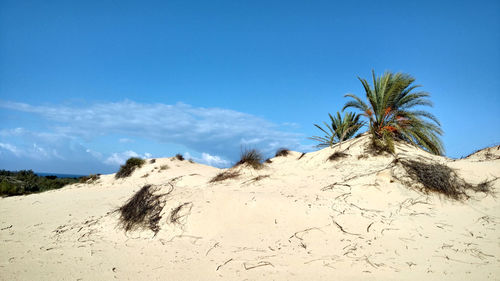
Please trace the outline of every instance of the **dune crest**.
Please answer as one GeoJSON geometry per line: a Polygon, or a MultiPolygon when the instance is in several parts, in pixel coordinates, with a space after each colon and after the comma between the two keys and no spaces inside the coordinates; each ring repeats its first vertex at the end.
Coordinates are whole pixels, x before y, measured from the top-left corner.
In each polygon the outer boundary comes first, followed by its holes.
{"type": "Polygon", "coordinates": [[[335,146],[306,154],[290,151],[285,155],[273,158],[260,169],[245,165],[223,170],[175,158],[149,160],[129,177],[117,179],[112,175],[104,175],[89,184],[77,184],[61,189],[33,195],[0,199],[1,280],[191,280],[334,280],[417,280],[424,278],[431,280],[493,280],[500,275],[500,202],[494,195],[500,188],[500,157],[488,158],[484,155],[498,155],[494,148],[458,160],[432,155],[411,145],[397,143],[395,154],[372,154],[369,149],[370,138],[366,135],[335,146]],[[474,185],[489,180],[493,194],[467,190],[468,199],[454,200],[434,192],[426,193],[399,180],[407,175],[396,158],[444,164],[453,169],[459,176],[474,185]],[[152,186],[142,196],[153,196],[161,206],[154,208],[156,217],[148,217],[148,223],[126,228],[120,219],[122,207],[146,185],[152,186]],[[221,172],[233,173],[231,177],[213,180],[221,172]],[[157,228],[150,226],[151,220],[157,228]]]}

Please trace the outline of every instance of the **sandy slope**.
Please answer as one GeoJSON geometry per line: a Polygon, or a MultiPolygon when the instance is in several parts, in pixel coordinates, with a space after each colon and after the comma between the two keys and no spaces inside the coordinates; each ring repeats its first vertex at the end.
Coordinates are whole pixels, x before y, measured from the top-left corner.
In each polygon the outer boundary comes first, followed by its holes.
{"type": "MultiPolygon", "coordinates": [[[[221,170],[208,166],[170,159],[160,159],[137,170],[130,178],[115,180],[113,175],[102,176],[95,184],[78,184],[59,190],[33,195],[0,199],[0,280],[308,280],[446,280],[500,280],[500,201],[490,195],[478,194],[466,202],[457,202],[432,194],[428,196],[403,185],[393,178],[402,171],[393,165],[393,156],[362,157],[368,139],[363,137],[341,144],[350,156],[333,161],[326,160],[338,147],[306,154],[299,160],[301,153],[293,152],[288,156],[275,158],[261,171],[239,166],[240,177],[216,183],[207,182],[221,170]],[[125,232],[118,226],[118,213],[113,212],[146,183],[158,185],[158,194],[168,192],[159,231],[156,236],[149,230],[125,232]],[[181,205],[176,224],[168,222],[171,211],[181,205]],[[160,170],[161,165],[169,165],[168,169],[160,170]]],[[[477,157],[455,160],[432,156],[411,146],[398,145],[398,157],[434,159],[457,169],[460,175],[473,183],[500,176],[500,160],[477,157]]],[[[492,188],[500,190],[500,181],[495,181],[492,188]]]]}

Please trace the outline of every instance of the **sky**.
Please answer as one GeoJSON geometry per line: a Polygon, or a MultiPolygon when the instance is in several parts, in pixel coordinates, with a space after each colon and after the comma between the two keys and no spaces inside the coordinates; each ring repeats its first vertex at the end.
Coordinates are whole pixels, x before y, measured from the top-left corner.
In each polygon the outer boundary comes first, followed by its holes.
{"type": "Polygon", "coordinates": [[[224,168],[237,161],[242,149],[257,148],[269,157],[280,147],[301,151],[312,151],[316,143],[307,138],[322,133],[312,125],[328,120],[328,114],[340,111],[346,101],[345,94],[353,93],[363,97],[364,91],[357,77],[370,78],[372,69],[379,75],[386,71],[410,73],[422,91],[430,92],[434,107],[426,109],[438,117],[444,131],[442,138],[448,157],[459,158],[476,150],[500,143],[500,1],[164,1],[48,1],[0,0],[0,169],[77,174],[112,173],[129,157],[169,157],[179,153],[198,162],[224,168]]]}

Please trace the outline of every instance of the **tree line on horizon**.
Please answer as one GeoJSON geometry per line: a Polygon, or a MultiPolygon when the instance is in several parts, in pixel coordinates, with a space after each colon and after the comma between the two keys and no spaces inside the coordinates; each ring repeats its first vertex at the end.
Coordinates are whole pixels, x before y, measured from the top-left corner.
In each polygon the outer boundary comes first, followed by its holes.
{"type": "Polygon", "coordinates": [[[53,176],[38,176],[31,170],[12,171],[0,170],[0,196],[11,196],[35,193],[54,189],[58,189],[68,184],[76,183],[80,181],[80,178],[60,178],[53,176]]]}

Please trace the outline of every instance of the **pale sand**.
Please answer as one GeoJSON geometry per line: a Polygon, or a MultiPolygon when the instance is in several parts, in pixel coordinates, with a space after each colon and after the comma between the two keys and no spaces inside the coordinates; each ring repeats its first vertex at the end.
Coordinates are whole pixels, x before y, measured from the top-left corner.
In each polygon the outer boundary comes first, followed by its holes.
{"type": "MultiPolygon", "coordinates": [[[[307,154],[299,160],[301,153],[293,152],[286,157],[275,158],[261,170],[238,166],[241,176],[217,183],[208,183],[220,170],[209,166],[170,159],[157,159],[155,164],[147,163],[128,178],[115,180],[113,175],[102,176],[95,184],[78,184],[58,190],[33,195],[0,199],[0,280],[330,280],[500,280],[500,201],[493,196],[479,193],[465,202],[458,202],[433,194],[426,195],[393,179],[401,173],[401,168],[391,166],[393,157],[379,156],[358,159],[369,139],[362,137],[341,144],[350,156],[331,162],[326,160],[339,146],[307,154]],[[170,189],[169,181],[173,187],[172,193],[167,196],[158,234],[145,230],[126,233],[118,226],[118,213],[113,212],[145,184],[159,185],[164,193],[170,189]],[[170,212],[183,203],[189,203],[179,212],[180,218],[177,224],[169,223],[170,212]],[[159,167],[166,164],[170,168],[160,171],[159,167]],[[260,174],[270,176],[255,180],[260,174]]],[[[397,152],[401,157],[434,159],[457,169],[460,175],[472,183],[500,176],[499,150],[490,149],[494,157],[485,157],[485,151],[459,161],[430,155],[409,145],[398,145],[397,152]]],[[[494,180],[492,189],[500,191],[500,183],[494,180]]]]}

